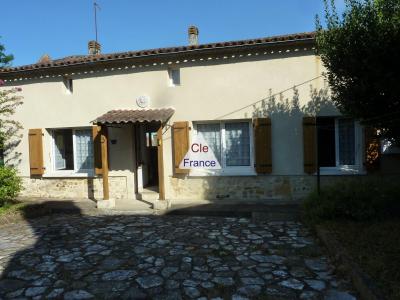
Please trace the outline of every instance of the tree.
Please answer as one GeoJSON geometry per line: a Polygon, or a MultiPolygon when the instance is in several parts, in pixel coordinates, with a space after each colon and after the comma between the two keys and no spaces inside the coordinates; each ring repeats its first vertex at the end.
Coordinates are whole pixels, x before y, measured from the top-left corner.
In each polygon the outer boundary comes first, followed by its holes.
{"type": "Polygon", "coordinates": [[[324,0],[326,27],[322,26],[317,16],[316,48],[327,70],[326,77],[331,87],[332,99],[342,113],[360,120],[364,124],[380,129],[382,136],[398,142],[400,141],[400,13],[400,0],[345,0],[346,7],[344,12],[340,17],[334,5],[334,0],[328,1],[324,0]]]}
{"type": "Polygon", "coordinates": [[[4,45],[0,44],[0,69],[6,66],[8,66],[13,59],[14,58],[13,55],[6,55],[5,53],[5,49],[4,45]]]}
{"type": "MultiPolygon", "coordinates": [[[[22,104],[22,97],[17,94],[21,91],[21,88],[16,87],[12,88],[1,88],[5,83],[0,77],[0,164],[4,164],[4,155],[7,156],[6,164],[11,165],[19,162],[20,153],[14,151],[15,148],[19,143],[22,136],[19,132],[22,127],[20,123],[11,118],[15,112],[17,107],[22,104]]],[[[11,55],[7,55],[4,53],[5,47],[0,44],[0,69],[9,65],[14,56],[11,55]]]]}

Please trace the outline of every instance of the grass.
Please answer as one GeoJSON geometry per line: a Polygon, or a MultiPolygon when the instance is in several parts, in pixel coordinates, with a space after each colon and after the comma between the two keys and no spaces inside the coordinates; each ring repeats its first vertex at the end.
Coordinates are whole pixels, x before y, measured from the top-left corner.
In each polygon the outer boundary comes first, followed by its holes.
{"type": "Polygon", "coordinates": [[[334,233],[350,255],[361,268],[365,272],[374,280],[378,287],[386,296],[389,300],[400,299],[400,219],[370,222],[340,221],[330,221],[323,224],[325,228],[334,233]]]}
{"type": "Polygon", "coordinates": [[[7,214],[13,214],[23,210],[27,204],[19,202],[14,201],[16,202],[7,202],[2,206],[0,206],[0,216],[3,216],[7,214]]]}

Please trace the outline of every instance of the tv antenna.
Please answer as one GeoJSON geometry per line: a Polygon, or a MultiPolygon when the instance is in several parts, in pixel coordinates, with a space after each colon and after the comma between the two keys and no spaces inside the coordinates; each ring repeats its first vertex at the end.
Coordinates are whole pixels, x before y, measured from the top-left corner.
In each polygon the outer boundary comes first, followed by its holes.
{"type": "Polygon", "coordinates": [[[93,0],[94,15],[95,29],[95,40],[97,44],[98,40],[98,36],[97,19],[97,9],[101,9],[99,5],[97,4],[96,0],[93,0]]]}

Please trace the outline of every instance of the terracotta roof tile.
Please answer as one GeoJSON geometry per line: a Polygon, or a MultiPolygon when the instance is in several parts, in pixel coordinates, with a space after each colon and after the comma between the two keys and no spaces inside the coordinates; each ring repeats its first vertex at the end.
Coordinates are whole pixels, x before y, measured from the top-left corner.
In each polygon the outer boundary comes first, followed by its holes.
{"type": "Polygon", "coordinates": [[[266,44],[272,44],[280,42],[294,42],[304,40],[314,40],[315,36],[315,32],[306,32],[304,33],[300,33],[277,36],[244,40],[212,43],[188,46],[172,47],[136,51],[132,51],[116,53],[91,55],[82,55],[70,56],[60,59],[52,60],[47,64],[34,64],[8,68],[0,69],[0,74],[7,74],[19,72],[23,72],[45,68],[50,68],[55,67],[86,64],[91,62],[102,61],[111,61],[125,59],[128,57],[139,57],[152,55],[156,56],[168,53],[183,53],[191,51],[212,49],[214,51],[231,47],[240,46],[250,46],[266,44]]]}
{"type": "Polygon", "coordinates": [[[172,108],[163,108],[159,109],[148,109],[126,110],[112,110],[95,119],[92,123],[99,124],[126,123],[144,122],[147,121],[149,122],[154,121],[160,121],[163,123],[167,121],[173,114],[175,110],[172,108]]]}

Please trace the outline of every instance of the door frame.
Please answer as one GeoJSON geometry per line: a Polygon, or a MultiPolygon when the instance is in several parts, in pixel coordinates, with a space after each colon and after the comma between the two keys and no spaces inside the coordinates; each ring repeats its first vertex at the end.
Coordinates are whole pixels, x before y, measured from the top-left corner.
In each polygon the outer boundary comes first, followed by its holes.
{"type": "Polygon", "coordinates": [[[165,200],[165,192],[164,171],[163,150],[163,125],[160,121],[160,126],[157,131],[157,140],[158,168],[158,175],[159,195],[159,200],[165,200]]]}
{"type": "MultiPolygon", "coordinates": [[[[157,158],[158,180],[159,200],[165,200],[165,190],[164,171],[163,148],[163,126],[162,122],[159,122],[159,126],[157,130],[157,158]]],[[[134,140],[135,164],[135,170],[136,174],[135,187],[135,193],[139,193],[138,181],[139,156],[144,154],[143,153],[139,154],[141,151],[140,147],[141,147],[140,143],[142,143],[141,138],[141,134],[140,125],[144,124],[139,122],[134,124],[134,140]]]]}

